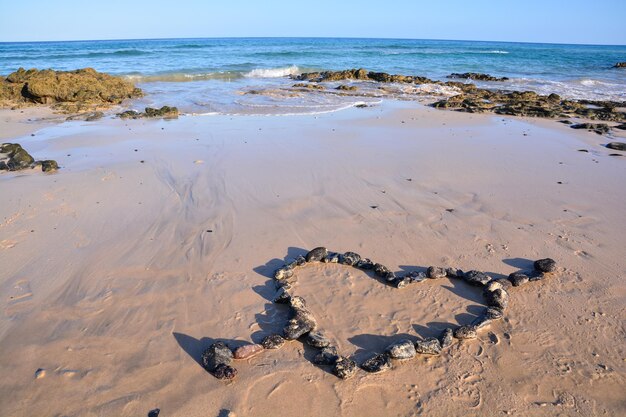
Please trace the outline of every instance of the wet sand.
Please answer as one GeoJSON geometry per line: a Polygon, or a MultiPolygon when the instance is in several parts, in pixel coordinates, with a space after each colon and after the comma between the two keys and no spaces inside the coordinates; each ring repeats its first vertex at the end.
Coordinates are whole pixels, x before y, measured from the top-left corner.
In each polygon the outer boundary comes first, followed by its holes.
{"type": "MultiPolygon", "coordinates": [[[[183,117],[172,121],[121,121],[117,119],[56,124],[24,124],[10,111],[2,111],[3,141],[19,142],[37,159],[56,159],[62,169],[52,175],[35,171],[0,174],[3,201],[0,210],[0,287],[3,314],[0,318],[0,415],[141,416],[158,407],[162,416],[219,416],[230,410],[238,416],[256,416],[569,415],[618,415],[626,413],[625,272],[626,159],[601,146],[608,138],[549,121],[440,111],[409,103],[389,103],[381,106],[316,116],[266,117],[242,116],[183,117]],[[235,364],[240,373],[231,384],[214,379],[198,363],[202,350],[218,338],[235,347],[280,331],[286,322],[286,308],[270,303],[275,291],[271,276],[284,260],[321,245],[335,251],[355,251],[400,272],[434,265],[483,270],[498,278],[532,266],[532,260],[551,256],[560,266],[555,276],[511,290],[511,302],[505,319],[480,332],[478,340],[458,342],[440,357],[423,356],[399,364],[390,372],[374,375],[362,372],[345,382],[311,363],[312,352],[299,341],[235,364]]],[[[449,279],[431,280],[400,289],[385,286],[366,273],[336,265],[315,265],[298,272],[297,294],[303,296],[342,354],[363,360],[398,339],[437,336],[445,327],[467,324],[479,313],[483,303],[480,290],[449,279]]]]}

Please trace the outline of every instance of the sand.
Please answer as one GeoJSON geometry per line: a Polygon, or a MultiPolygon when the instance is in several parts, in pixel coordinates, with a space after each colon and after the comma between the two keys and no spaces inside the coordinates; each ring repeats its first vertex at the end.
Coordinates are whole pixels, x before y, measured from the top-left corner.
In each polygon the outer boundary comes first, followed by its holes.
{"type": "MultiPolygon", "coordinates": [[[[315,116],[266,117],[240,116],[183,117],[172,121],[102,119],[96,122],[24,124],[30,113],[2,112],[3,140],[19,142],[37,159],[56,159],[62,169],[52,175],[35,171],[0,174],[0,287],[3,314],[0,318],[0,416],[144,416],[157,407],[163,416],[281,416],[616,415],[626,414],[625,283],[626,159],[601,146],[608,138],[549,121],[439,111],[411,103],[387,103],[382,106],[315,116]],[[275,295],[271,274],[284,260],[321,245],[336,251],[354,250],[399,272],[435,265],[484,270],[498,278],[532,265],[533,259],[552,257],[559,263],[558,273],[546,280],[511,289],[512,300],[505,319],[480,332],[477,340],[456,343],[444,355],[394,363],[395,370],[374,376],[361,372],[346,382],[310,363],[312,351],[298,342],[235,364],[240,374],[229,384],[213,378],[198,363],[201,351],[218,338],[235,347],[281,331],[287,310],[268,301],[275,295]]],[[[334,265],[314,265],[298,273],[297,289],[342,353],[363,360],[398,339],[437,336],[444,327],[470,323],[483,307],[480,291],[455,280],[431,280],[401,289],[388,287],[356,269],[334,265]]]]}

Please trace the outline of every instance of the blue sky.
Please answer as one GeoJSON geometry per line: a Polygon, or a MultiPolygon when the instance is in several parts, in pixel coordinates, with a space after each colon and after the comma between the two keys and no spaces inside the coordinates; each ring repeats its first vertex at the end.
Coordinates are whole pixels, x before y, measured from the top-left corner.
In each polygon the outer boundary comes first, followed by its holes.
{"type": "Polygon", "coordinates": [[[497,1],[475,0],[403,0],[386,2],[367,0],[318,0],[311,2],[264,0],[249,1],[243,0],[212,1],[186,0],[179,1],[165,0],[112,0],[104,1],[82,0],[0,0],[0,41],[26,41],[149,38],[208,37],[367,37],[479,40],[604,44],[626,45],[626,0],[501,0],[497,1]]]}

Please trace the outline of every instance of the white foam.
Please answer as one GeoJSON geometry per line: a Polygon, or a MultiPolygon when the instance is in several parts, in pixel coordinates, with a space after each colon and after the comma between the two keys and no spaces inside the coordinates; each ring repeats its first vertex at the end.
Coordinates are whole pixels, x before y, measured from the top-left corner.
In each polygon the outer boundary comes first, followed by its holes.
{"type": "Polygon", "coordinates": [[[300,70],[297,66],[293,65],[289,67],[276,68],[264,69],[260,68],[258,69],[254,69],[249,72],[244,74],[245,77],[252,78],[274,78],[285,77],[291,75],[296,75],[300,73],[300,70]]]}

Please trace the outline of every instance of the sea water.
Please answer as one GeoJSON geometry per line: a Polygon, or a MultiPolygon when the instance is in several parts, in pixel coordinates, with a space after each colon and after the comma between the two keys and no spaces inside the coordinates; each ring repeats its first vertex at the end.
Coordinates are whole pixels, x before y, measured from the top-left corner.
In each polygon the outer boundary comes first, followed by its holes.
{"type": "Polygon", "coordinates": [[[63,70],[91,67],[99,71],[127,77],[147,92],[146,98],[128,103],[129,107],[176,105],[184,112],[199,114],[290,114],[335,111],[361,103],[374,103],[389,99],[420,100],[455,94],[455,90],[435,85],[381,85],[369,82],[347,82],[358,86],[357,92],[348,94],[338,92],[333,88],[342,83],[329,84],[326,91],[309,91],[293,89],[294,80],[289,77],[303,72],[360,68],[397,74],[425,76],[435,80],[446,80],[446,76],[454,72],[480,72],[511,79],[505,82],[476,82],[480,87],[510,90],[532,90],[543,94],[556,93],[567,98],[580,99],[626,101],[626,69],[612,68],[616,62],[626,61],[626,46],[605,46],[464,41],[388,39],[281,38],[221,38],[217,39],[176,39],[0,43],[0,74],[7,75],[20,67],[63,70]]]}

